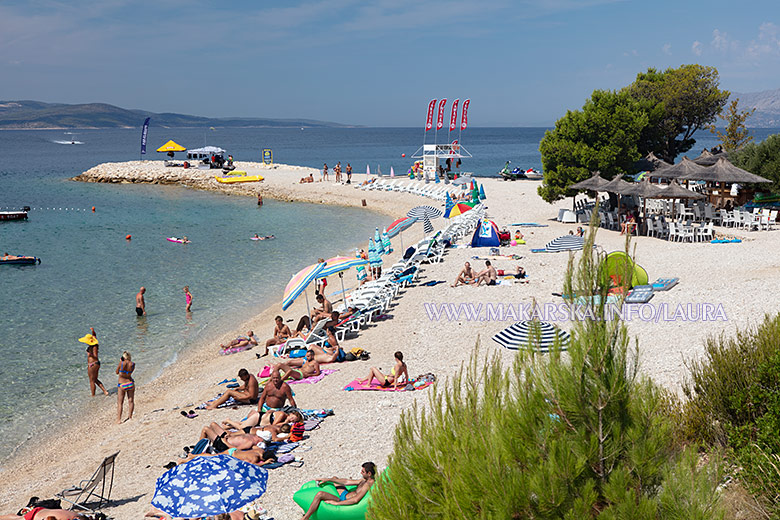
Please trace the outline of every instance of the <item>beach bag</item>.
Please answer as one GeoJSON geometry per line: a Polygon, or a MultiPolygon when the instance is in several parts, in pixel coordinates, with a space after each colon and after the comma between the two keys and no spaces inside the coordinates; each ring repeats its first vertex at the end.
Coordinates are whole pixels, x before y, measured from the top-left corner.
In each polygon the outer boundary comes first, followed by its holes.
{"type": "Polygon", "coordinates": [[[500,254],[500,252],[499,248],[493,247],[491,247],[489,251],[490,251],[490,255],[495,256],[501,255],[500,254]]]}
{"type": "Polygon", "coordinates": [[[504,270],[497,270],[497,275],[500,276],[504,276],[505,274],[504,270]]]}
{"type": "Polygon", "coordinates": [[[350,351],[350,353],[358,359],[365,350],[363,348],[359,347],[353,347],[350,351]]]}

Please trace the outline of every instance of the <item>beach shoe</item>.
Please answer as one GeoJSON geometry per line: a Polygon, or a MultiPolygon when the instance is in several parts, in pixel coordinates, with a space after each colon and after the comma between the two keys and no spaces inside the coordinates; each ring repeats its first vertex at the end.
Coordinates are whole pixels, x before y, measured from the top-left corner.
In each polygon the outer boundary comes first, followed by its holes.
{"type": "Polygon", "coordinates": [[[173,468],[177,465],[176,462],[171,461],[163,466],[164,468],[169,470],[173,468]]]}
{"type": "Polygon", "coordinates": [[[188,412],[187,412],[183,410],[180,412],[184,417],[192,419],[198,417],[198,414],[191,410],[188,412]]]}

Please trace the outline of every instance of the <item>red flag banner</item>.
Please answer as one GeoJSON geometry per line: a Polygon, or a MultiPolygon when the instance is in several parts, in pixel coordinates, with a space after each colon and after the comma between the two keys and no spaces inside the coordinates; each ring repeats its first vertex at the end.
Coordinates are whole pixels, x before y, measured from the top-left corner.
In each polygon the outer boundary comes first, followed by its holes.
{"type": "Polygon", "coordinates": [[[466,129],[468,122],[468,109],[470,101],[470,99],[466,99],[463,105],[460,130],[462,130],[466,129]]]}
{"type": "Polygon", "coordinates": [[[439,130],[443,127],[443,122],[444,108],[446,104],[447,100],[446,97],[439,102],[438,114],[437,119],[437,125],[436,129],[439,130]]]}
{"type": "Polygon", "coordinates": [[[425,130],[426,132],[432,128],[433,124],[433,113],[435,105],[437,100],[434,99],[429,102],[425,130]]]}
{"type": "Polygon", "coordinates": [[[457,112],[459,101],[459,99],[456,99],[453,103],[451,115],[451,119],[449,129],[450,133],[451,132],[456,129],[457,117],[457,112]]]}

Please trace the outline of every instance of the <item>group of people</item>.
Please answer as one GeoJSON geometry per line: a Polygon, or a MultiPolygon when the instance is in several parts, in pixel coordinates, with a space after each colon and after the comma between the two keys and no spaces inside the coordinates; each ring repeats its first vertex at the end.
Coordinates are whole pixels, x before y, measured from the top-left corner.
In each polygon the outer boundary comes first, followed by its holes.
{"type": "MultiPolygon", "coordinates": [[[[342,167],[340,161],[333,167],[333,172],[335,175],[335,183],[343,183],[342,172],[342,167]]],[[[324,163],[322,169],[320,182],[329,181],[329,169],[327,163],[324,163]]],[[[351,178],[353,171],[351,164],[348,163],[345,169],[346,179],[345,184],[351,184],[351,178]]],[[[304,177],[300,179],[299,183],[310,183],[315,182],[312,173],[308,177],[304,177]]]]}
{"type": "MultiPolygon", "coordinates": [[[[120,424],[122,420],[124,402],[127,398],[128,408],[128,416],[126,420],[132,419],[134,408],[135,383],[132,376],[135,369],[135,365],[129,352],[124,351],[120,357],[116,372],[118,377],[117,392],[117,416],[116,423],[120,424]]],[[[95,395],[96,388],[100,388],[104,395],[109,396],[108,392],[98,376],[100,367],[99,354],[99,344],[95,330],[91,326],[90,333],[77,340],[87,345],[86,351],[87,355],[87,369],[90,387],[91,395],[95,395]]]]}
{"type": "MultiPolygon", "coordinates": [[[[467,261],[454,282],[450,287],[456,287],[460,285],[470,285],[479,286],[483,284],[493,286],[497,284],[498,273],[492,264],[490,260],[486,260],[485,263],[486,268],[476,274],[468,261],[467,261]]],[[[508,274],[522,281],[528,277],[523,267],[516,265],[514,273],[508,274]]]]}

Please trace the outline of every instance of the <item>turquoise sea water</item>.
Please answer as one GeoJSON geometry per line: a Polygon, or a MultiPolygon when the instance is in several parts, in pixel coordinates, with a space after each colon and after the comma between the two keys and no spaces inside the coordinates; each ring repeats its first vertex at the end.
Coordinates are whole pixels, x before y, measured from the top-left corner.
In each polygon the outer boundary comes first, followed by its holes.
{"type": "MultiPolygon", "coordinates": [[[[88,396],[85,346],[75,341],[94,326],[101,341],[102,379],[108,388],[115,384],[114,362],[123,350],[131,351],[138,364],[138,383],[152,379],[183,350],[229,324],[236,325],[278,300],[291,273],[321,257],[348,252],[391,219],[358,209],[270,201],[259,209],[252,198],[236,197],[165,186],[89,184],[66,180],[101,162],[138,159],[139,129],[116,130],[82,130],[73,135],[58,131],[0,131],[0,208],[32,206],[29,221],[0,223],[0,251],[42,257],[41,266],[0,266],[0,451],[7,455],[48,422],[78,410],[88,396]],[[134,296],[141,284],[147,288],[147,318],[137,319],[134,312],[134,296]],[[185,315],[182,286],[189,285],[194,295],[193,314],[185,315]],[[187,235],[193,243],[184,245],[167,242],[165,237],[187,235]],[[248,240],[254,233],[277,235],[275,240],[259,242],[248,240]]],[[[406,172],[423,137],[420,129],[163,129],[152,127],[149,134],[150,151],[171,139],[191,148],[214,144],[227,149],[238,160],[259,160],[262,148],[273,148],[275,162],[321,167],[322,163],[351,162],[356,172],[365,172],[366,164],[399,174],[406,172]]],[[[494,174],[509,159],[515,166],[542,168],[537,146],[545,129],[531,128],[476,129],[465,131],[460,141],[476,157],[465,161],[462,169],[486,176],[494,174]]],[[[696,152],[714,143],[708,133],[697,143],[696,152]]],[[[756,131],[759,140],[771,132],[756,131]]],[[[152,150],[147,158],[160,159],[152,150]]]]}

